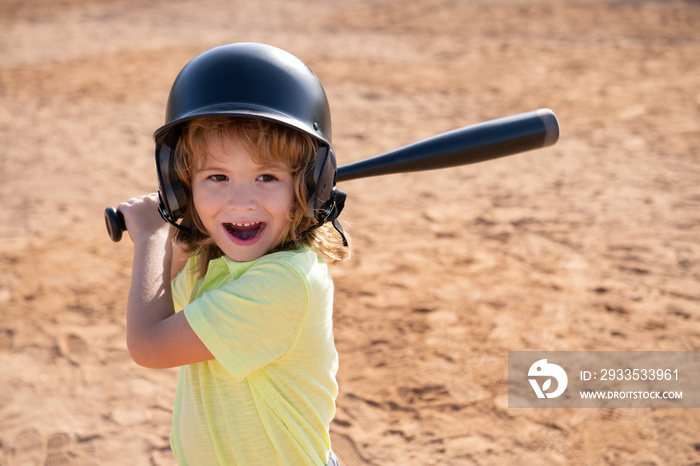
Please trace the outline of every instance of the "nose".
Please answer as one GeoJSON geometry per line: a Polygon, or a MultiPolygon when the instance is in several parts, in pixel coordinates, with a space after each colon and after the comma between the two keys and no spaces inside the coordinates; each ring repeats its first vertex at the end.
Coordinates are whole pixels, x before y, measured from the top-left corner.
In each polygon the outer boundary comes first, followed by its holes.
{"type": "Polygon", "coordinates": [[[257,209],[258,203],[254,191],[251,186],[244,184],[235,184],[231,186],[228,196],[227,206],[229,210],[236,211],[251,211],[257,209]]]}

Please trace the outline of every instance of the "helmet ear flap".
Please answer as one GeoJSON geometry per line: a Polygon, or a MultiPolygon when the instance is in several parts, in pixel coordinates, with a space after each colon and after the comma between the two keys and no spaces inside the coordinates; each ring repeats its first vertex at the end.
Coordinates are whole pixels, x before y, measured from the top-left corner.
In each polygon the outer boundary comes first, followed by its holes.
{"type": "Polygon", "coordinates": [[[337,171],[335,154],[329,146],[321,145],[318,150],[313,169],[313,177],[309,180],[307,177],[307,185],[310,194],[308,204],[308,208],[313,214],[314,218],[320,222],[326,217],[325,212],[328,207],[327,205],[331,199],[331,195],[336,183],[336,175],[337,171]]]}
{"type": "MultiPolygon", "coordinates": [[[[349,246],[345,234],[337,218],[343,209],[347,195],[346,193],[336,188],[337,166],[335,155],[330,146],[320,146],[316,158],[312,179],[307,178],[307,184],[310,194],[308,204],[308,208],[318,223],[312,228],[316,228],[328,222],[332,223],[340,235],[344,245],[349,246]]],[[[309,169],[308,175],[312,174],[309,169]]]]}
{"type": "Polygon", "coordinates": [[[163,218],[172,223],[183,217],[188,203],[187,195],[187,191],[177,175],[174,156],[177,138],[171,136],[161,143],[156,145],[155,155],[157,171],[159,183],[159,192],[160,204],[159,209],[163,218]]]}

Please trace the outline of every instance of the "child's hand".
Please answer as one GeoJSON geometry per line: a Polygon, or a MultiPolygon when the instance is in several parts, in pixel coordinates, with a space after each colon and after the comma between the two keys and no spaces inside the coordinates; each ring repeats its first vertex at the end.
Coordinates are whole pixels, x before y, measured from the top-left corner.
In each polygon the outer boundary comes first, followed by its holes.
{"type": "Polygon", "coordinates": [[[133,242],[143,239],[144,240],[158,234],[168,234],[170,226],[161,217],[158,211],[159,199],[157,193],[152,193],[135,198],[133,198],[119,205],[118,210],[123,214],[128,233],[133,242]]]}

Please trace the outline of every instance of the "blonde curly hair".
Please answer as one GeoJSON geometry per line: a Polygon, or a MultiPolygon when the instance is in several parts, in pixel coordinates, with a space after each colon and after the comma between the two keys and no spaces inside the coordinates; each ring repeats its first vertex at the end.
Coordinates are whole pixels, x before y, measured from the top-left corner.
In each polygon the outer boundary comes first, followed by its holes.
{"type": "Polygon", "coordinates": [[[204,228],[192,201],[192,180],[198,168],[202,166],[207,156],[206,146],[208,137],[223,142],[224,138],[237,137],[252,156],[255,163],[264,166],[285,166],[293,176],[295,200],[289,214],[290,229],[287,237],[268,252],[299,249],[302,245],[308,245],[327,258],[331,263],[350,259],[350,248],[346,246],[331,225],[326,224],[316,228],[311,228],[318,224],[308,206],[309,196],[306,177],[313,176],[313,165],[318,147],[316,140],[307,134],[277,123],[257,118],[225,117],[200,117],[187,123],[181,132],[174,154],[176,171],[181,182],[186,189],[188,202],[181,224],[193,233],[188,234],[180,230],[175,233],[175,240],[188,254],[199,254],[197,270],[201,277],[205,274],[210,261],[224,255],[222,250],[216,245],[204,228]]]}

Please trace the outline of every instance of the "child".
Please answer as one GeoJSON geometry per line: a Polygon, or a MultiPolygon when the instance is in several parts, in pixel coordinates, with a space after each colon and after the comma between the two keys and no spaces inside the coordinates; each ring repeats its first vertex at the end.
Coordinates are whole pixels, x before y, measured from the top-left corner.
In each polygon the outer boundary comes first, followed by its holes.
{"type": "Polygon", "coordinates": [[[154,368],[181,366],[173,412],[172,449],[180,464],[208,465],[338,464],[330,448],[329,425],[335,413],[337,358],[332,329],[333,285],[325,262],[348,259],[347,240],[337,220],[345,195],[334,187],[335,161],[330,144],[330,121],[327,101],[315,75],[296,58],[274,47],[257,44],[230,44],[205,52],[185,66],[171,88],[165,125],[156,132],[156,154],[161,192],[129,200],[119,206],[134,245],[133,273],[127,308],[127,345],[132,356],[139,365],[154,368]]]}

